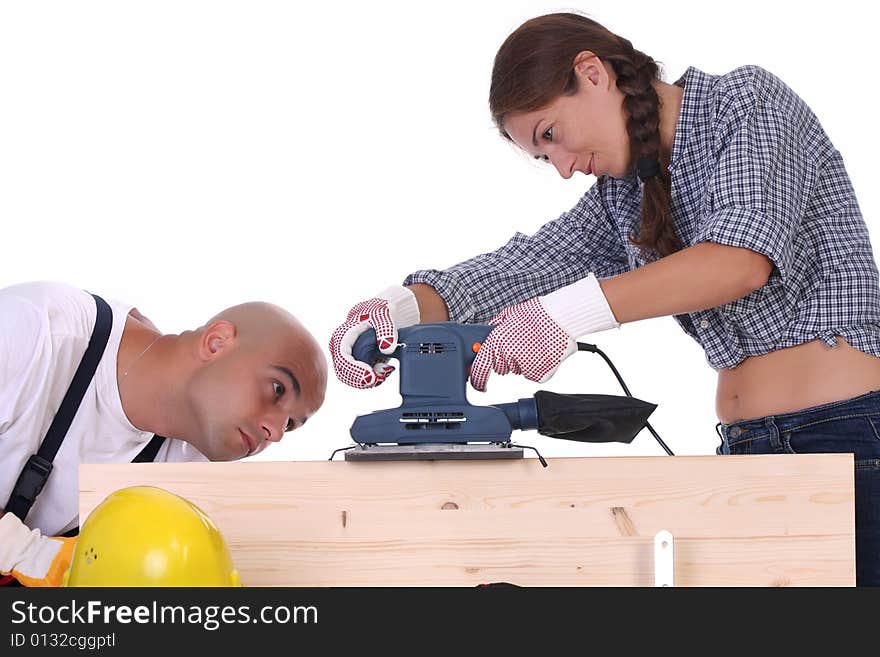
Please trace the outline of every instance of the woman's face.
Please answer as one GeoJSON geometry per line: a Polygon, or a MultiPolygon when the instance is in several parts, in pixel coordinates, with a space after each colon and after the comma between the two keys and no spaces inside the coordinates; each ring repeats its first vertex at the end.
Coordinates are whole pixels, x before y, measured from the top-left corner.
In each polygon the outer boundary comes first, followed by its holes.
{"type": "Polygon", "coordinates": [[[552,163],[562,177],[568,179],[578,170],[587,175],[624,177],[631,171],[629,139],[626,129],[627,116],[623,108],[624,95],[617,87],[614,72],[591,52],[585,51],[577,56],[574,67],[579,82],[576,94],[560,96],[543,109],[512,115],[505,120],[503,127],[518,146],[533,157],[552,163]]]}

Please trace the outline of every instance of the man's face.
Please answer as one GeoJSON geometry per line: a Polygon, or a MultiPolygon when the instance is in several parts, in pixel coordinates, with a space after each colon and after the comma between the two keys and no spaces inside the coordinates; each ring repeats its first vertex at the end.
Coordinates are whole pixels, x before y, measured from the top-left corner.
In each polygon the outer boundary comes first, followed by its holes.
{"type": "Polygon", "coordinates": [[[191,391],[200,435],[191,442],[211,461],[235,460],[261,452],[271,442],[278,442],[285,432],[298,428],[322,405],[324,393],[319,370],[306,349],[297,349],[296,340],[282,340],[268,344],[250,345],[238,343],[204,365],[193,378],[191,391]]]}

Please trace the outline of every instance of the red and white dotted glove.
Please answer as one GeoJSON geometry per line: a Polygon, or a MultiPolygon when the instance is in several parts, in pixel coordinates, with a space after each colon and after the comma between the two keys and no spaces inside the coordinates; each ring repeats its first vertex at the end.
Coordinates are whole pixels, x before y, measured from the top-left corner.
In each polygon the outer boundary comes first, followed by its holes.
{"type": "Polygon", "coordinates": [[[398,343],[398,329],[418,324],[420,318],[418,305],[415,295],[407,288],[399,285],[387,288],[375,297],[356,305],[349,311],[346,321],[335,330],[331,337],[329,346],[336,375],[343,383],[356,388],[370,388],[381,384],[395,368],[385,362],[378,362],[373,366],[354,359],[352,353],[352,347],[359,336],[370,328],[375,329],[379,351],[386,355],[394,352],[398,343]]]}
{"type": "Polygon", "coordinates": [[[21,522],[19,518],[10,513],[5,513],[0,520],[0,572],[4,575],[10,574],[24,586],[41,587],[56,587],[62,585],[64,572],[68,569],[73,554],[76,538],[52,537],[43,536],[39,529],[30,529],[21,522]]]}
{"type": "Polygon", "coordinates": [[[533,298],[505,309],[488,322],[495,327],[484,341],[472,365],[470,379],[474,389],[485,391],[490,371],[504,376],[509,373],[521,374],[530,380],[542,383],[552,377],[564,359],[577,351],[576,338],[583,335],[619,326],[594,274],[590,274],[586,278],[546,295],[533,298]]]}

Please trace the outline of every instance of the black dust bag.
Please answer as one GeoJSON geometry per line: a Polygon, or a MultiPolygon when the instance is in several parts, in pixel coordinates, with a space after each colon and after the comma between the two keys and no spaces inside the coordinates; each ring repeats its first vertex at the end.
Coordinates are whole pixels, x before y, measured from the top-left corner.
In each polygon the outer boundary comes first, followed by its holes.
{"type": "Polygon", "coordinates": [[[658,406],[633,397],[592,394],[562,394],[539,390],[535,395],[538,419],[538,433],[551,437],[582,442],[600,443],[611,442],[630,443],[646,424],[649,417],[658,406]]]}

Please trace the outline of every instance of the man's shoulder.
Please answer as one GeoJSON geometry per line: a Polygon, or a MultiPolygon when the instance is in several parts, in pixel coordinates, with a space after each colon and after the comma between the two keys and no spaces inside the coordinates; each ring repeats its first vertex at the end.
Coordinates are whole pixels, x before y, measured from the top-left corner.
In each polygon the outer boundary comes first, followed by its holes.
{"type": "Polygon", "coordinates": [[[82,289],[63,283],[47,281],[21,283],[0,289],[0,304],[13,314],[7,316],[14,320],[18,312],[28,317],[43,317],[48,321],[54,321],[62,326],[68,323],[63,320],[69,317],[85,317],[94,321],[94,303],[90,295],[82,289]]]}
{"type": "Polygon", "coordinates": [[[96,317],[96,306],[90,295],[79,288],[61,283],[43,281],[18,284],[0,290],[0,382],[15,382],[20,388],[45,379],[45,372],[60,367],[74,367],[88,343],[96,317]]]}

